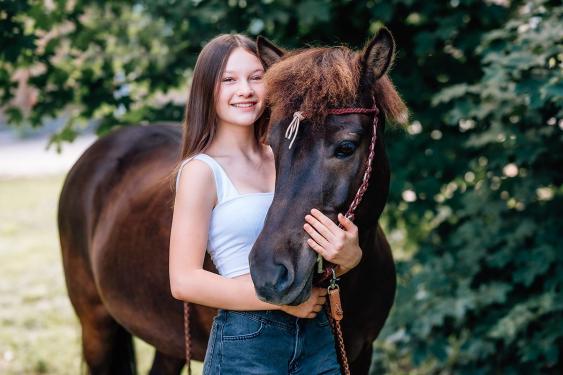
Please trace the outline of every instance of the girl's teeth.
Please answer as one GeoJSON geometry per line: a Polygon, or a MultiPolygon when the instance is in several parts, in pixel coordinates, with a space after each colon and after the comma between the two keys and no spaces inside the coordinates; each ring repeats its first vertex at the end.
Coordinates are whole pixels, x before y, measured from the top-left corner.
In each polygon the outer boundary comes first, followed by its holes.
{"type": "Polygon", "coordinates": [[[242,104],[234,104],[235,107],[243,108],[247,108],[252,106],[255,104],[251,103],[246,103],[242,104]]]}

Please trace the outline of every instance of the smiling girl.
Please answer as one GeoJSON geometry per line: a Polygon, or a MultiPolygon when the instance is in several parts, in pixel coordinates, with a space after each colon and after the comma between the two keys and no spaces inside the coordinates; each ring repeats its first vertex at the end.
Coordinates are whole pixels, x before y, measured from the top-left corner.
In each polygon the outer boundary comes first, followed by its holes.
{"type": "MultiPolygon", "coordinates": [[[[257,299],[249,273],[248,254],[261,229],[273,196],[275,181],[275,164],[271,148],[264,143],[268,119],[263,115],[265,104],[264,69],[257,55],[255,42],[242,35],[221,35],[210,41],[200,53],[193,74],[193,80],[185,115],[182,159],[178,168],[170,245],[170,282],[173,296],[179,300],[219,308],[218,314],[214,319],[204,363],[204,374],[339,374],[340,370],[335,352],[334,341],[323,306],[326,299],[326,290],[314,288],[309,299],[298,306],[276,306],[257,299]],[[207,249],[219,274],[204,270],[202,266],[207,249]]],[[[338,216],[345,229],[340,229],[319,211],[314,210],[305,219],[305,229],[312,237],[310,244],[312,249],[322,253],[330,246],[334,262],[339,266],[342,273],[355,267],[363,255],[358,245],[357,229],[348,219],[338,216]],[[333,230],[346,232],[344,244],[332,244],[332,237],[326,238],[320,234],[326,233],[327,225],[333,230]]]]}

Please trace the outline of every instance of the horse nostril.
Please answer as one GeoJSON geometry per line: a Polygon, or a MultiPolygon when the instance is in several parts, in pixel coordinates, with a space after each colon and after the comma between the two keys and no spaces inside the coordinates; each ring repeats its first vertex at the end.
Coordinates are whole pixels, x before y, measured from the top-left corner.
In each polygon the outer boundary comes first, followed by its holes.
{"type": "Polygon", "coordinates": [[[288,289],[292,286],[294,279],[294,273],[284,264],[280,264],[277,268],[277,274],[273,281],[274,281],[274,288],[276,289],[277,293],[282,294],[288,289]]]}

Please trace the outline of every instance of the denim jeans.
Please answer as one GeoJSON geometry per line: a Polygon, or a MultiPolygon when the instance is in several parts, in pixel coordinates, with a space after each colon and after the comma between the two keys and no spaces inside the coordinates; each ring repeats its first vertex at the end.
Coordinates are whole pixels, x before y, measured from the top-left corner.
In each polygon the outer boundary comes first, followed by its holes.
{"type": "Polygon", "coordinates": [[[313,319],[300,319],[279,311],[240,311],[220,310],[213,323],[204,363],[203,375],[257,374],[262,375],[294,375],[341,374],[335,348],[334,339],[327,315],[324,309],[313,319]]]}

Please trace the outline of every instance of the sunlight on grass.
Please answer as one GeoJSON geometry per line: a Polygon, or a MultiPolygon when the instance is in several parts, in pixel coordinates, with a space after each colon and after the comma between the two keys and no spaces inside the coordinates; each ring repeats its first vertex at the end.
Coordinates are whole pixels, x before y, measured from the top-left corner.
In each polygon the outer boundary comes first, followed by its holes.
{"type": "MultiPolygon", "coordinates": [[[[56,214],[58,197],[63,181],[63,176],[4,180],[0,181],[0,375],[32,374],[75,375],[85,371],[85,367],[81,362],[81,346],[80,327],[66,293],[56,226],[56,214]]],[[[152,361],[153,348],[139,340],[135,340],[139,372],[147,373],[152,361]]],[[[193,363],[194,374],[201,373],[201,363],[193,363]]]]}

